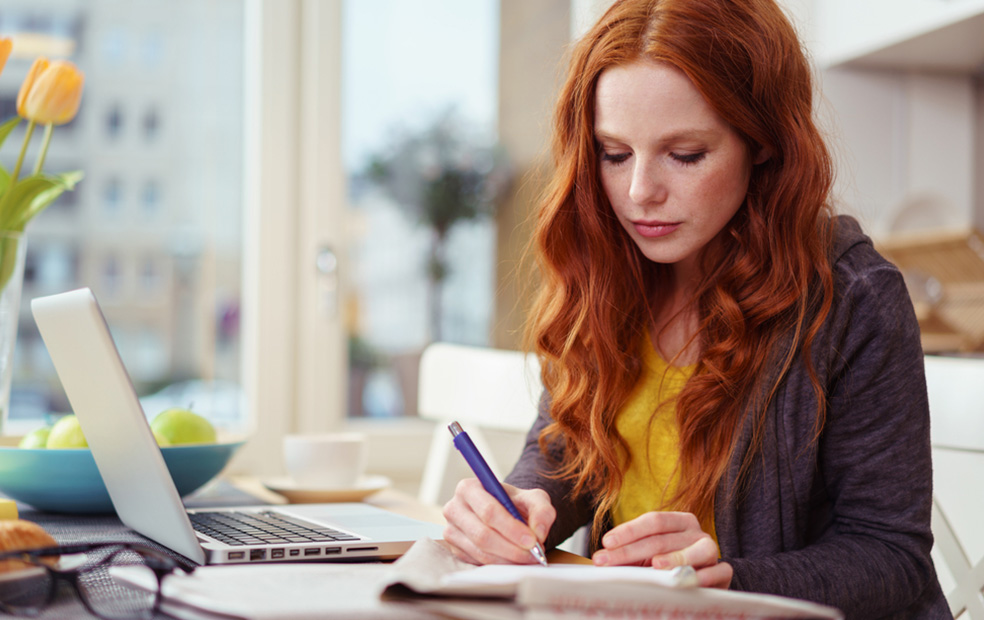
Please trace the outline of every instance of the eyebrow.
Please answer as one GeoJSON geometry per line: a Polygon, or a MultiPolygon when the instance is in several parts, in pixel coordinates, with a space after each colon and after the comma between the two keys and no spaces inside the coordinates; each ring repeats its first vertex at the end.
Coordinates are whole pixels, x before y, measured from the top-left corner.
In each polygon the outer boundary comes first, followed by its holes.
{"type": "MultiPolygon", "coordinates": [[[[707,141],[717,133],[710,129],[704,129],[694,128],[676,131],[661,137],[658,143],[663,144],[676,142],[682,140],[692,140],[707,141]]],[[[595,131],[594,136],[596,140],[601,141],[608,140],[618,142],[624,142],[622,138],[600,131],[595,131]]]]}

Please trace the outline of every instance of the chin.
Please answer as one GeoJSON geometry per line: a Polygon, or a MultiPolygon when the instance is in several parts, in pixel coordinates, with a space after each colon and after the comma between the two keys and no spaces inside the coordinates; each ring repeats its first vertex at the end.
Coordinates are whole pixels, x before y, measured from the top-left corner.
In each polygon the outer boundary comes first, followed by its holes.
{"type": "Polygon", "coordinates": [[[637,243],[637,247],[645,258],[651,262],[661,264],[672,265],[678,263],[694,253],[684,249],[675,248],[668,245],[661,247],[653,247],[653,242],[648,240],[643,243],[637,243]]]}

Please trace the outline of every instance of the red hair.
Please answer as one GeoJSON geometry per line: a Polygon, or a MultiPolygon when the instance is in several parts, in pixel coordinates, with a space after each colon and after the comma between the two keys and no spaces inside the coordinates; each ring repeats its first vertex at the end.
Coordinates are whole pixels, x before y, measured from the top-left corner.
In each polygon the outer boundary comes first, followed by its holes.
{"type": "Polygon", "coordinates": [[[541,359],[544,385],[551,396],[552,423],[543,431],[540,445],[563,440],[566,458],[555,474],[573,481],[576,494],[594,493],[600,501],[594,524],[597,534],[615,500],[622,482],[615,417],[640,376],[639,342],[651,330],[661,288],[671,282],[669,266],[648,261],[616,220],[598,177],[598,151],[593,132],[596,83],[606,68],[643,59],[668,63],[685,73],[717,113],[739,134],[753,154],[763,147],[772,156],[753,168],[745,203],[721,233],[701,253],[703,280],[695,298],[699,321],[697,369],[678,397],[681,483],[675,506],[695,513],[705,526],[713,517],[715,495],[733,457],[737,437],[751,424],[752,449],[742,456],[742,476],[748,470],[759,448],[769,399],[798,355],[806,362],[820,405],[816,415],[817,432],[822,428],[825,400],[810,358],[811,346],[834,297],[828,252],[833,234],[829,196],[833,175],[829,153],[812,119],[812,75],[793,28],[774,0],[625,0],[616,2],[574,48],[568,75],[556,106],[553,148],[556,171],[539,210],[533,242],[543,283],[528,326],[529,345],[541,359]]]}

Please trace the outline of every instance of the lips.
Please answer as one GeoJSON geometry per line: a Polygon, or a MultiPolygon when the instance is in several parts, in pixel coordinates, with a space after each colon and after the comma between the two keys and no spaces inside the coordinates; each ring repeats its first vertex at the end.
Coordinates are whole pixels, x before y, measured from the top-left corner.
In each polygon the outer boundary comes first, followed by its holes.
{"type": "Polygon", "coordinates": [[[678,222],[645,221],[637,221],[632,223],[635,229],[640,236],[648,238],[656,238],[665,236],[674,232],[682,224],[678,222]]]}

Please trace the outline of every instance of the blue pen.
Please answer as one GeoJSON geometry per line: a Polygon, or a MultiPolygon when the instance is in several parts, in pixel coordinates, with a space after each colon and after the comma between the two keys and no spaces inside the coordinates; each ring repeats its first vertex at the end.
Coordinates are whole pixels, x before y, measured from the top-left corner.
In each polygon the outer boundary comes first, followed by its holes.
{"type": "MultiPolygon", "coordinates": [[[[487,492],[497,499],[507,510],[514,517],[525,525],[528,525],[468,435],[462,429],[458,422],[452,422],[448,427],[453,437],[453,442],[481,483],[487,492]]],[[[543,566],[548,566],[543,546],[538,541],[530,551],[534,558],[543,566]]]]}

